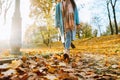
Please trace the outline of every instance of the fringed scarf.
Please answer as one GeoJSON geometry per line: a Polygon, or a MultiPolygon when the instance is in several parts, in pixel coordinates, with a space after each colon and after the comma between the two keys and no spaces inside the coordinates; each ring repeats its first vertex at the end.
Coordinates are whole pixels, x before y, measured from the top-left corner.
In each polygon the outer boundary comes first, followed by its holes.
{"type": "Polygon", "coordinates": [[[72,2],[71,4],[70,0],[66,0],[62,2],[62,13],[63,17],[64,31],[67,32],[68,30],[72,30],[75,29],[74,20],[74,10],[72,6],[72,2]]]}

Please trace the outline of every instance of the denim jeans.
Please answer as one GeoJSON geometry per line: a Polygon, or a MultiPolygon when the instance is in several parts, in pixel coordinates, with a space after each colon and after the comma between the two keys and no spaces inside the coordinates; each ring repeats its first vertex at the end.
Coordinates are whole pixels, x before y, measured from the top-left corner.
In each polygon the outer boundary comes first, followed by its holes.
{"type": "Polygon", "coordinates": [[[72,37],[72,31],[70,30],[66,32],[65,37],[65,49],[69,50],[71,45],[72,37]]]}

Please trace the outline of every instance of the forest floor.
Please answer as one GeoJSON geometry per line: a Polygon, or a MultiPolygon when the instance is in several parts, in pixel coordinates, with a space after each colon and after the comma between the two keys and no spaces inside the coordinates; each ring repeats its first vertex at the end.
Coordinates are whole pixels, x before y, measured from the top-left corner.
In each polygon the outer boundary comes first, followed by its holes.
{"type": "MultiPolygon", "coordinates": [[[[18,57],[20,58],[18,59],[13,60],[9,63],[5,63],[0,65],[0,80],[10,80],[8,79],[15,80],[40,80],[38,79],[43,80],[120,80],[120,35],[113,35],[111,36],[104,36],[95,38],[91,38],[81,39],[73,41],[74,45],[75,43],[76,48],[74,49],[71,48],[70,51],[71,56],[70,58],[70,62],[67,61],[69,60],[64,60],[62,54],[63,56],[63,46],[61,42],[58,42],[52,43],[51,48],[46,47],[34,49],[21,49],[23,55],[18,57]]],[[[0,60],[7,59],[15,58],[15,56],[11,55],[10,56],[9,50],[8,50],[1,52],[0,60]]]]}

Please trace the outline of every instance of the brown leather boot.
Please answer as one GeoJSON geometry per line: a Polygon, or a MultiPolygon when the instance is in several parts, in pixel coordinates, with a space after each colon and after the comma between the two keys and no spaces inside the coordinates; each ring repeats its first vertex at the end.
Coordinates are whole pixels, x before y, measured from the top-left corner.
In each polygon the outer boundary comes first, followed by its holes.
{"type": "Polygon", "coordinates": [[[74,44],[71,42],[71,46],[73,49],[76,48],[74,44]]]}
{"type": "Polygon", "coordinates": [[[64,54],[63,57],[65,62],[68,63],[70,62],[70,59],[68,54],[64,54]]]}
{"type": "Polygon", "coordinates": [[[70,55],[69,57],[70,52],[67,48],[64,52],[64,53],[63,57],[64,61],[69,63],[70,61],[70,55]]]}

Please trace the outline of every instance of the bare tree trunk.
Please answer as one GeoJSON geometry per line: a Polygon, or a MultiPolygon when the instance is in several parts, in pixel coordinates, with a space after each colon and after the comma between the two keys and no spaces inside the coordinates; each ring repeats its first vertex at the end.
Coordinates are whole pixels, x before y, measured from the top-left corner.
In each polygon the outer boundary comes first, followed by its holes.
{"type": "Polygon", "coordinates": [[[7,13],[10,7],[11,7],[12,1],[7,1],[6,3],[6,7],[4,13],[4,24],[6,24],[6,19],[7,13]]]}
{"type": "Polygon", "coordinates": [[[98,26],[100,34],[101,37],[102,34],[101,29],[99,24],[98,26]]]}
{"type": "Polygon", "coordinates": [[[98,28],[100,35],[101,36],[102,35],[101,28],[101,24],[98,23],[101,21],[100,17],[96,16],[93,18],[95,19],[95,23],[98,28]]]}
{"type": "Polygon", "coordinates": [[[116,34],[118,34],[118,26],[116,18],[115,7],[117,0],[114,1],[114,5],[112,1],[113,0],[109,1],[111,2],[111,4],[113,12],[114,20],[115,26],[116,34]]]}
{"type": "Polygon", "coordinates": [[[113,8],[113,12],[115,25],[116,33],[117,35],[118,33],[118,26],[116,18],[115,8],[113,8]]]}
{"type": "Polygon", "coordinates": [[[8,0],[7,1],[3,0],[3,1],[0,0],[0,16],[4,11],[3,17],[4,15],[4,24],[6,24],[6,19],[7,13],[10,7],[11,7],[12,1],[8,0]],[[4,5],[6,6],[3,6],[4,5]],[[3,9],[3,7],[4,7],[4,8],[3,9]]]}
{"type": "Polygon", "coordinates": [[[13,15],[12,22],[11,35],[11,39],[10,43],[11,47],[11,54],[19,55],[20,53],[21,43],[22,45],[21,40],[21,32],[22,34],[21,29],[21,20],[20,7],[20,0],[14,0],[16,1],[15,4],[15,11],[13,15]]]}
{"type": "Polygon", "coordinates": [[[109,23],[111,31],[111,35],[115,34],[114,33],[113,27],[112,26],[110,13],[109,6],[109,2],[107,2],[107,9],[108,13],[109,23]]]}

